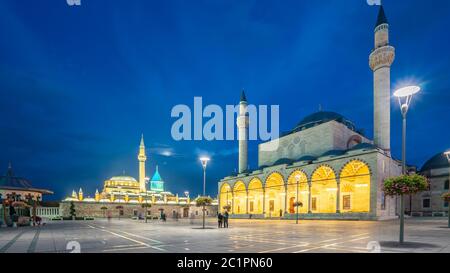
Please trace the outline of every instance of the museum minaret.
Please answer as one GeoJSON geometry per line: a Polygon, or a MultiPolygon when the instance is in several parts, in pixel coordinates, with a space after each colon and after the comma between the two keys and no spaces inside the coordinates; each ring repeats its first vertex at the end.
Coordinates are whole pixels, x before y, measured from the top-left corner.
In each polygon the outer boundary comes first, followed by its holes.
{"type": "Polygon", "coordinates": [[[239,115],[237,119],[238,132],[239,148],[239,173],[242,173],[248,170],[248,136],[249,118],[247,113],[247,109],[248,103],[244,91],[242,91],[241,96],[239,107],[239,115]]]}
{"type": "Polygon", "coordinates": [[[145,148],[144,139],[143,135],[142,135],[140,143],[138,158],[139,162],[139,179],[140,191],[142,192],[146,192],[146,183],[145,178],[146,180],[145,171],[145,164],[147,157],[146,158],[145,148]]]}
{"type": "Polygon", "coordinates": [[[390,81],[390,68],[395,58],[395,48],[389,45],[389,25],[384,10],[383,6],[380,6],[377,22],[374,33],[375,33],[375,47],[370,55],[370,67],[374,74],[374,144],[389,153],[390,153],[390,103],[391,98],[390,81]]]}

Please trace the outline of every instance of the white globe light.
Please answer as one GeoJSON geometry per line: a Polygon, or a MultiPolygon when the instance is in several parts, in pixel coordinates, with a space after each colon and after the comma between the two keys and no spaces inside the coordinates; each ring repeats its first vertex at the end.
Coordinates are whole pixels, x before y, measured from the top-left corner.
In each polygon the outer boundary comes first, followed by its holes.
{"type": "Polygon", "coordinates": [[[422,89],[418,86],[409,86],[401,88],[394,92],[394,96],[401,98],[404,97],[408,97],[413,95],[419,92],[422,89]]]}

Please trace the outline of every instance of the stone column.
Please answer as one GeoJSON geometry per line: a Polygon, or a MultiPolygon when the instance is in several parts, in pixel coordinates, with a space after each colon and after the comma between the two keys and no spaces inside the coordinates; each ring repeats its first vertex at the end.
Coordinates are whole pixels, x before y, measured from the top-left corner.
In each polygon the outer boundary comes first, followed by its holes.
{"type": "Polygon", "coordinates": [[[308,183],[308,190],[309,188],[308,197],[308,213],[311,214],[312,212],[312,187],[311,183],[308,183]]]}
{"type": "Polygon", "coordinates": [[[265,208],[265,197],[266,193],[265,192],[265,188],[263,188],[263,212],[264,218],[266,213],[265,208]]]}
{"type": "Polygon", "coordinates": [[[248,189],[246,192],[246,214],[249,214],[249,204],[248,189]]]}
{"type": "Polygon", "coordinates": [[[284,210],[284,214],[288,213],[287,212],[287,208],[288,192],[288,188],[285,184],[285,195],[284,210]]]}
{"type": "Polygon", "coordinates": [[[336,195],[337,193],[336,200],[336,213],[341,213],[340,202],[341,189],[340,185],[341,185],[339,176],[336,180],[337,182],[337,190],[336,195]]]}

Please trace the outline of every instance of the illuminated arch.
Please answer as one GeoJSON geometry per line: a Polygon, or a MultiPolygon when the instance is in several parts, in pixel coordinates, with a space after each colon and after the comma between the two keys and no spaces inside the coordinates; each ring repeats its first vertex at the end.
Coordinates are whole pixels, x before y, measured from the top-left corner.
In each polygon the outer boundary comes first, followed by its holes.
{"type": "Polygon", "coordinates": [[[223,208],[229,206],[231,209],[232,201],[232,191],[231,187],[228,183],[224,183],[221,187],[220,189],[219,200],[220,198],[219,210],[226,210],[223,208]]]}
{"type": "Polygon", "coordinates": [[[340,174],[340,185],[341,189],[340,204],[342,212],[370,212],[370,187],[371,179],[369,166],[361,160],[352,160],[344,166],[340,174]]]}
{"type": "Polygon", "coordinates": [[[336,213],[337,187],[336,176],[334,171],[331,167],[326,165],[322,165],[315,170],[312,175],[311,180],[311,209],[313,213],[336,213]]]}
{"type": "Polygon", "coordinates": [[[248,186],[248,199],[249,205],[248,210],[249,214],[263,214],[263,185],[260,179],[256,178],[253,178],[250,182],[248,186]]]}
{"type": "Polygon", "coordinates": [[[284,214],[285,204],[285,188],[283,176],[279,172],[274,172],[268,176],[265,182],[265,205],[266,215],[270,217],[279,217],[284,214]]]}
{"type": "Polygon", "coordinates": [[[298,208],[299,213],[308,213],[309,197],[309,188],[307,175],[303,171],[295,170],[290,175],[288,179],[287,189],[288,199],[287,197],[288,203],[287,207],[288,213],[292,214],[297,212],[297,208],[294,204],[299,201],[303,205],[298,208]],[[298,201],[297,198],[297,178],[298,180],[298,201]]]}
{"type": "Polygon", "coordinates": [[[233,205],[233,214],[246,214],[247,198],[247,194],[246,185],[241,181],[237,181],[239,182],[236,182],[233,188],[233,196],[234,200],[233,205]]]}

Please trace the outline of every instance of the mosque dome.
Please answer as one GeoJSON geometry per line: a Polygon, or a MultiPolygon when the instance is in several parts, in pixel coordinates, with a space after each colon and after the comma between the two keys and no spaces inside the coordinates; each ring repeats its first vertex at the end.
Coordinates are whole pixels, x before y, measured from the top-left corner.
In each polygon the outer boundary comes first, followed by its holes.
{"type": "Polygon", "coordinates": [[[301,120],[294,129],[294,132],[297,132],[305,130],[319,125],[330,121],[335,121],[345,125],[346,126],[350,129],[354,131],[355,131],[355,125],[349,120],[340,114],[334,112],[324,111],[320,111],[307,116],[301,120]]]}
{"type": "Polygon", "coordinates": [[[448,160],[446,156],[442,151],[441,153],[437,154],[427,161],[423,166],[421,170],[421,172],[429,171],[434,169],[449,168],[450,166],[448,160]]]}
{"type": "Polygon", "coordinates": [[[116,176],[112,177],[108,180],[112,181],[129,182],[139,182],[136,179],[130,176],[116,176]]]}

